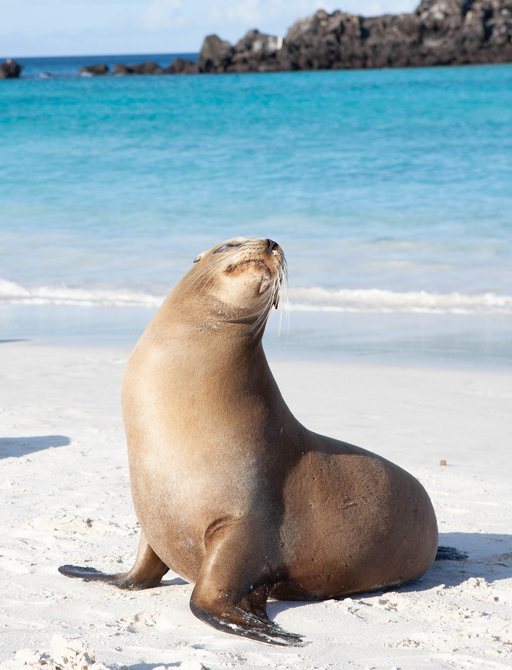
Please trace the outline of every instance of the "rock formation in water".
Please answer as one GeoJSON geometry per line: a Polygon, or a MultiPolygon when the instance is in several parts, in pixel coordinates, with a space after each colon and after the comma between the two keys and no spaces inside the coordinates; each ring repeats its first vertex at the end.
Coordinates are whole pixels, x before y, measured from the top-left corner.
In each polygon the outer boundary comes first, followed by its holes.
{"type": "MultiPolygon", "coordinates": [[[[116,64],[112,70],[112,74],[116,76],[143,75],[170,74],[195,74],[199,72],[198,64],[188,60],[178,57],[168,67],[163,67],[153,61],[146,61],[139,64],[132,65],[128,65],[120,63],[116,64]]],[[[97,64],[90,66],[85,66],[80,69],[80,74],[86,76],[94,75],[96,76],[108,74],[109,70],[108,66],[104,64],[97,64]]]]}
{"type": "Polygon", "coordinates": [[[83,76],[100,76],[105,75],[109,73],[109,69],[108,65],[102,63],[98,63],[93,65],[81,67],[79,73],[83,76]]]}
{"type": "Polygon", "coordinates": [[[162,74],[165,70],[154,61],[146,61],[140,64],[130,66],[122,64],[116,64],[113,71],[114,75],[122,76],[127,75],[145,75],[162,74]]]}
{"type": "Polygon", "coordinates": [[[199,68],[198,64],[192,61],[178,57],[172,62],[170,66],[164,69],[164,73],[171,74],[195,74],[199,73],[199,68]]]}
{"type": "Polygon", "coordinates": [[[278,37],[262,33],[257,30],[251,30],[233,46],[229,42],[222,40],[217,35],[210,35],[205,38],[199,56],[199,72],[237,72],[266,71],[291,69],[287,67],[283,68],[283,63],[278,57],[282,50],[283,44],[283,39],[278,37]]]}
{"type": "Polygon", "coordinates": [[[17,78],[21,75],[22,67],[17,62],[11,59],[7,59],[2,63],[0,63],[0,79],[10,79],[17,78]]]}
{"type": "MultiPolygon", "coordinates": [[[[512,0],[422,0],[415,12],[366,18],[337,10],[331,13],[319,9],[314,15],[295,22],[288,31],[284,39],[252,30],[234,45],[216,35],[209,35],[204,40],[197,63],[178,57],[168,68],[149,61],[136,66],[116,65],[113,74],[176,74],[258,72],[302,70],[400,67],[512,62],[512,0]]],[[[104,64],[81,68],[81,74],[106,74],[108,68],[104,64]]]]}
{"type": "Polygon", "coordinates": [[[242,72],[395,67],[507,62],[512,61],[512,0],[422,0],[415,12],[367,18],[339,11],[331,13],[322,10],[293,24],[283,39],[252,30],[234,46],[212,34],[205,39],[199,57],[199,71],[204,72],[242,72]]]}

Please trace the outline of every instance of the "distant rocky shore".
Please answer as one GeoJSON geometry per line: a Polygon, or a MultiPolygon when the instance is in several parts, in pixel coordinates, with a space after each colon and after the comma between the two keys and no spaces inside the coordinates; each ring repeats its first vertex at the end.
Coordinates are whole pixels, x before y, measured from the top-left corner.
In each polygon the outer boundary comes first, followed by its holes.
{"type": "Polygon", "coordinates": [[[251,31],[233,46],[213,35],[206,38],[199,56],[199,71],[204,72],[240,72],[425,66],[507,62],[512,61],[512,0],[422,0],[415,12],[367,18],[338,11],[331,13],[320,10],[313,15],[292,25],[284,39],[251,31]]]}
{"type": "Polygon", "coordinates": [[[79,73],[83,76],[98,76],[112,74],[117,76],[136,75],[177,74],[196,74],[200,72],[198,63],[178,57],[167,67],[163,67],[153,61],[146,61],[140,64],[134,65],[116,64],[111,71],[107,65],[102,63],[82,67],[79,73]]]}
{"type": "MultiPolygon", "coordinates": [[[[111,71],[105,63],[82,67],[79,73],[84,76],[178,74],[266,72],[278,71],[452,65],[512,62],[512,0],[422,0],[415,12],[367,18],[339,11],[330,13],[320,10],[310,17],[298,21],[291,26],[284,38],[251,30],[234,45],[212,34],[205,38],[197,62],[179,58],[166,68],[152,61],[131,66],[118,64],[111,71]]],[[[0,78],[20,76],[13,68],[14,61],[6,61],[0,68],[0,78]]]]}

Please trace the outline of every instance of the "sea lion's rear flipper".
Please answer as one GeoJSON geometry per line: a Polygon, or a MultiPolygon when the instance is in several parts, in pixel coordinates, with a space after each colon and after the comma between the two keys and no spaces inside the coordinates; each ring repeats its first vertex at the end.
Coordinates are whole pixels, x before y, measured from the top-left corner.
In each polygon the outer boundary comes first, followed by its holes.
{"type": "Polygon", "coordinates": [[[460,561],[468,559],[468,554],[453,547],[442,546],[438,546],[437,553],[435,559],[436,561],[443,560],[453,560],[460,561]]]}
{"type": "Polygon", "coordinates": [[[207,551],[191,598],[190,605],[193,614],[203,621],[224,632],[239,635],[272,644],[287,646],[304,644],[300,636],[285,631],[269,619],[266,613],[266,603],[268,595],[275,582],[275,577],[269,564],[270,551],[266,551],[264,546],[260,547],[254,537],[265,540],[265,532],[251,523],[236,521],[217,528],[207,542],[207,551]]]}
{"type": "Polygon", "coordinates": [[[158,586],[162,578],[169,569],[155,553],[146,540],[144,534],[141,534],[136,560],[131,570],[127,573],[107,574],[90,567],[84,567],[65,565],[58,568],[59,572],[69,577],[80,578],[86,581],[99,581],[112,584],[123,589],[139,590],[158,586]]]}

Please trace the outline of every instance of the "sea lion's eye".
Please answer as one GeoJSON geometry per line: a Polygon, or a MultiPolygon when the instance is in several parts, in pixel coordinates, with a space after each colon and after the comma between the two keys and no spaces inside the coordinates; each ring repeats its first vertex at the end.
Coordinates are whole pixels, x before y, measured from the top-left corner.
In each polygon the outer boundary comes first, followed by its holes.
{"type": "Polygon", "coordinates": [[[213,252],[215,254],[220,253],[226,250],[226,249],[241,246],[241,243],[234,243],[236,242],[229,243],[229,242],[222,245],[217,249],[213,252]]]}

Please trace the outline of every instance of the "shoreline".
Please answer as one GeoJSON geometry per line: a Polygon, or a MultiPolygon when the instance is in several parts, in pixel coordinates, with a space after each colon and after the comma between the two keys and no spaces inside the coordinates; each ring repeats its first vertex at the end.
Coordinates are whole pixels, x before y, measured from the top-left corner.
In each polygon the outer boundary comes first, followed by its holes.
{"type": "MultiPolygon", "coordinates": [[[[371,73],[386,71],[400,72],[405,71],[429,71],[488,68],[489,67],[499,67],[510,68],[512,64],[512,56],[510,61],[490,62],[474,62],[450,64],[420,65],[368,67],[324,68],[297,70],[258,71],[240,72],[228,72],[198,73],[202,75],[213,75],[217,78],[226,76],[235,78],[241,76],[273,76],[324,73],[356,73],[367,72],[371,73]]],[[[103,75],[84,75],[74,71],[54,72],[45,70],[22,75],[9,81],[85,81],[105,79],[109,81],[116,80],[123,80],[127,78],[139,80],[174,77],[168,73],[158,73],[139,75],[124,75],[111,73],[103,75]]],[[[46,61],[46,57],[38,58],[32,57],[14,59],[26,68],[22,61],[46,61]]],[[[177,75],[181,77],[197,77],[197,74],[184,72],[177,75]]],[[[56,56],[47,58],[57,60],[69,58],[56,56]]],[[[167,54],[166,58],[174,58],[176,54],[167,54]]],[[[134,54],[135,58],[146,54],[134,54]]],[[[73,59],[82,57],[68,57],[73,59]]]]}
{"type": "MultiPolygon", "coordinates": [[[[512,321],[508,315],[476,315],[392,313],[289,311],[271,312],[263,343],[269,359],[280,361],[315,361],[323,363],[406,368],[493,371],[506,374],[512,371],[512,321]]],[[[3,324],[0,340],[16,340],[36,346],[104,349],[132,349],[157,309],[150,307],[43,305],[4,305],[0,307],[0,319],[3,324]]]]}
{"type": "Polygon", "coordinates": [[[228,666],[253,670],[274,665],[284,669],[339,667],[341,662],[355,668],[400,666],[404,668],[506,668],[512,660],[512,578],[510,573],[512,505],[509,494],[509,443],[512,432],[512,372],[407,368],[370,365],[270,360],[270,364],[285,399],[299,420],[313,430],[358,444],[397,463],[421,480],[435,503],[442,543],[470,553],[467,562],[439,561],[422,579],[396,590],[316,603],[270,602],[269,613],[284,628],[305,634],[308,646],[282,649],[219,633],[194,618],[187,607],[192,587],[169,572],[165,585],[153,590],[132,593],[61,577],[55,569],[62,563],[86,564],[114,572],[129,566],[134,556],[138,532],[131,501],[119,398],[121,378],[129,347],[110,348],[45,346],[29,343],[0,344],[3,383],[0,387],[2,415],[0,499],[6,512],[0,523],[3,540],[0,583],[6,605],[0,614],[1,670],[20,667],[12,664],[15,652],[23,648],[40,654],[51,651],[53,634],[77,639],[96,652],[96,660],[111,668],[116,664],[149,670],[163,664],[219,670],[228,666]]]}

